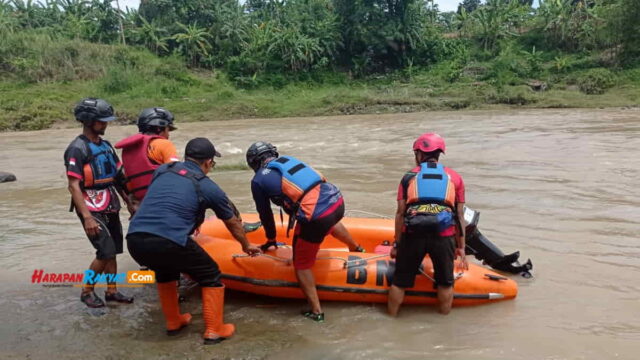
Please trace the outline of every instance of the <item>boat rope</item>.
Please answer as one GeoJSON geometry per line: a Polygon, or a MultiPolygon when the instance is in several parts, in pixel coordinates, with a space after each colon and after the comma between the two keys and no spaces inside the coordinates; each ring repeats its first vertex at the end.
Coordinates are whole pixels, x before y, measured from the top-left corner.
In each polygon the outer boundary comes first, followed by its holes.
{"type": "MultiPolygon", "coordinates": [[[[316,260],[336,260],[343,261],[343,268],[347,268],[355,263],[366,263],[370,260],[381,258],[389,257],[388,253],[383,255],[379,255],[366,258],[348,260],[344,258],[338,257],[317,257],[316,260]]],[[[291,265],[292,259],[278,257],[263,253],[256,256],[261,256],[278,261],[286,263],[287,265],[291,265]]],[[[232,258],[249,258],[252,256],[245,254],[233,254],[232,258]]]]}
{"type": "Polygon", "coordinates": [[[352,212],[359,213],[367,215],[375,216],[381,218],[387,219],[391,219],[391,217],[384,215],[372,212],[365,211],[361,210],[354,209],[350,209],[345,211],[347,212],[345,213],[350,213],[352,212]]]}
{"type": "Polygon", "coordinates": [[[343,264],[343,268],[347,268],[355,263],[366,263],[370,260],[381,258],[389,257],[388,253],[383,255],[379,255],[366,258],[361,258],[357,259],[349,260],[339,257],[317,257],[316,260],[339,260],[344,262],[343,264]]]}
{"type": "MultiPolygon", "coordinates": [[[[430,280],[434,283],[436,282],[435,279],[426,273],[424,271],[421,267],[419,270],[419,272],[430,280]]],[[[454,280],[455,281],[462,277],[464,274],[464,272],[460,272],[455,275],[454,280]]]]}
{"type": "MultiPolygon", "coordinates": [[[[267,254],[262,253],[255,256],[260,256],[268,258],[274,260],[286,263],[288,265],[290,265],[292,261],[291,259],[283,258],[274,256],[267,254]]],[[[233,253],[232,258],[247,258],[254,257],[246,254],[234,254],[233,253]]]]}

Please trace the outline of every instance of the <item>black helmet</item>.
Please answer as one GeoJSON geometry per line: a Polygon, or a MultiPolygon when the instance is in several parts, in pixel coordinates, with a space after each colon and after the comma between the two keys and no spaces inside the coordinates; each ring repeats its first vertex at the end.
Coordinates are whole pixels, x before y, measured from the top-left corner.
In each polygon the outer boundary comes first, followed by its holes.
{"type": "Polygon", "coordinates": [[[249,148],[246,153],[246,157],[247,163],[255,172],[261,167],[264,160],[270,157],[278,157],[279,155],[275,146],[270,143],[260,141],[252,144],[249,148]]]}
{"type": "Polygon", "coordinates": [[[152,127],[157,127],[161,128],[168,127],[170,131],[178,129],[173,125],[174,116],[171,112],[163,108],[156,107],[154,108],[147,108],[142,110],[137,121],[137,125],[139,129],[139,131],[143,133],[151,131],[152,127]]]}
{"type": "Polygon", "coordinates": [[[96,98],[85,98],[76,105],[74,109],[74,113],[76,120],[86,125],[95,120],[103,122],[108,122],[116,119],[113,108],[109,103],[102,99],[96,98]]]}

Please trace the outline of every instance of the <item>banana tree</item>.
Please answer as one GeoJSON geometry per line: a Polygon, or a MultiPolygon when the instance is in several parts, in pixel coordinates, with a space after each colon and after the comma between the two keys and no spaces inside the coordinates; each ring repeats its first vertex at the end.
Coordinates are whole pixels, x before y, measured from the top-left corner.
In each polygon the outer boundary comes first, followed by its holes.
{"type": "Polygon", "coordinates": [[[177,23],[177,26],[183,31],[173,35],[171,38],[175,40],[178,45],[178,51],[190,60],[190,64],[194,67],[198,65],[200,60],[204,57],[208,56],[211,48],[210,40],[211,36],[206,28],[198,27],[196,23],[185,25],[181,23],[177,23]]]}

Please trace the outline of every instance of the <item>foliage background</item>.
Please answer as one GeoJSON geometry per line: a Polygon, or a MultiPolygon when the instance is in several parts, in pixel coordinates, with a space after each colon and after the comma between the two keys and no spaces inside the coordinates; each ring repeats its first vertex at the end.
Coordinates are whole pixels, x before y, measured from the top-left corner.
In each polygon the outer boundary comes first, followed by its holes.
{"type": "Polygon", "coordinates": [[[410,111],[430,109],[471,108],[492,104],[539,106],[565,106],[634,105],[638,103],[640,44],[640,0],[540,0],[539,8],[531,8],[531,0],[464,0],[455,12],[441,12],[430,0],[248,0],[242,3],[235,0],[145,0],[138,9],[116,10],[109,0],[0,0],[0,130],[44,128],[69,119],[72,103],[85,96],[102,96],[114,103],[124,121],[132,122],[138,110],[149,105],[166,106],[187,120],[260,116],[313,115],[331,113],[410,111]],[[548,90],[541,94],[530,89],[542,87],[548,90]]]}

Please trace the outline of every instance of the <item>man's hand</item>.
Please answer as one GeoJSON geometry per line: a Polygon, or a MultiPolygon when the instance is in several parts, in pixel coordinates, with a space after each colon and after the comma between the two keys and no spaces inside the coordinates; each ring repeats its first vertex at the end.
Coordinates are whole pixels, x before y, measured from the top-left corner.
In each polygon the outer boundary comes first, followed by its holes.
{"type": "Polygon", "coordinates": [[[131,219],[135,214],[139,207],[139,203],[135,202],[131,202],[127,203],[127,208],[130,215],[129,219],[131,219]]]}
{"type": "Polygon", "coordinates": [[[456,248],[455,253],[456,258],[458,258],[459,256],[460,260],[459,267],[463,270],[468,270],[468,263],[466,258],[465,249],[463,248],[456,248]]]}
{"type": "Polygon", "coordinates": [[[100,230],[99,226],[96,220],[91,216],[84,218],[84,228],[87,235],[92,238],[98,235],[100,230]]]}
{"type": "Polygon", "coordinates": [[[251,244],[246,245],[248,246],[243,246],[243,252],[252,257],[260,255],[263,252],[258,247],[251,244]]]}

